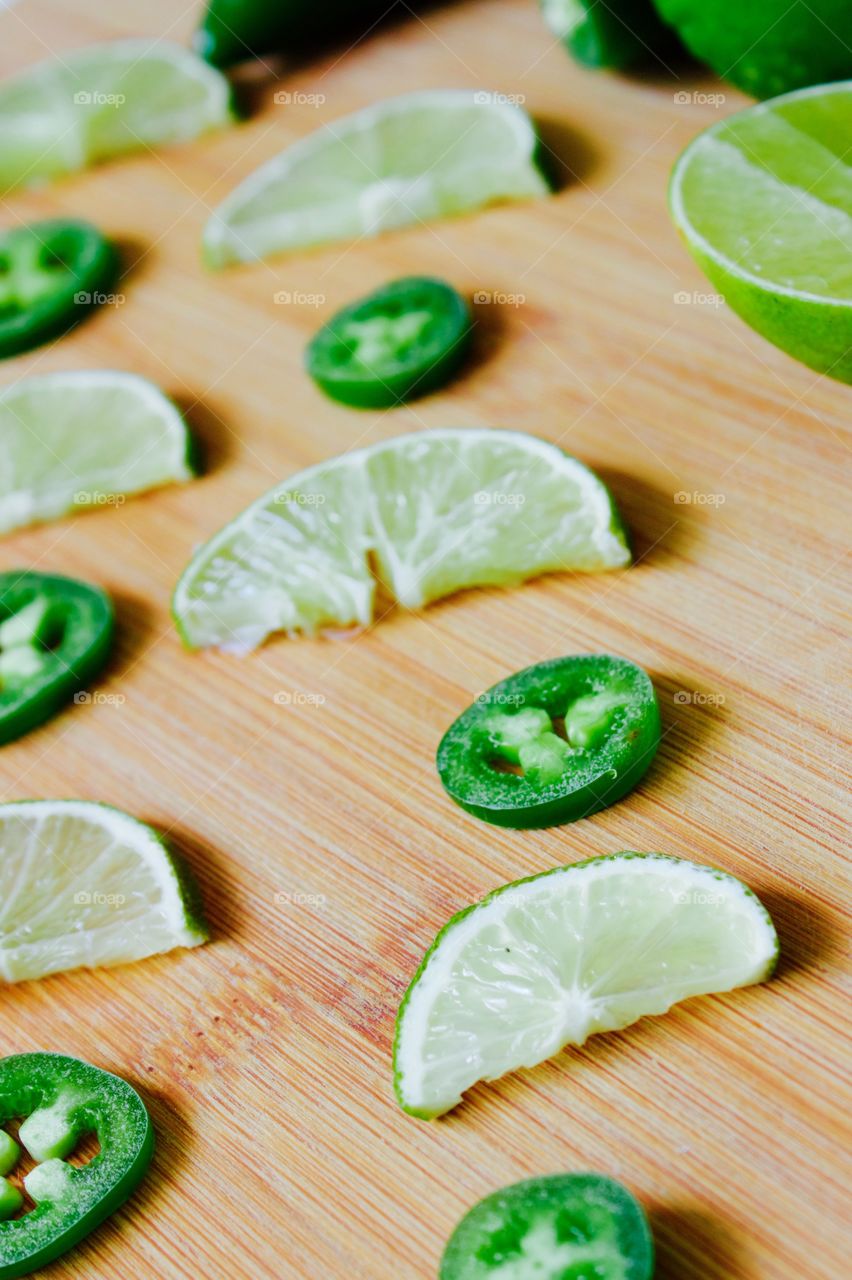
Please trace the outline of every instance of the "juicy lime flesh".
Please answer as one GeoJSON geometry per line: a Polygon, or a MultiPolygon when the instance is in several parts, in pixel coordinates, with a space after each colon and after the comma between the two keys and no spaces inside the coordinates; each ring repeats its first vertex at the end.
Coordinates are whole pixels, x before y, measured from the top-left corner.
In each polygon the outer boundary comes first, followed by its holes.
{"type": "Polygon", "coordinates": [[[0,976],[9,983],[77,967],[124,963],[179,946],[193,946],[205,940],[206,932],[195,914],[191,891],[186,889],[168,853],[150,829],[113,809],[79,802],[48,801],[0,805],[0,976]]]}
{"type": "Polygon", "coordinates": [[[60,516],[75,506],[96,506],[110,495],[140,492],[168,482],[190,479],[187,430],[175,407],[153,385],[135,376],[104,371],[91,373],[52,374],[19,380],[0,394],[0,531],[60,516]]]}
{"type": "Polygon", "coordinates": [[[730,262],[769,284],[822,297],[852,302],[852,169],[844,159],[852,136],[852,86],[847,93],[834,92],[818,98],[811,95],[738,114],[707,133],[701,150],[682,173],[680,196],[693,229],[730,262]]]}
{"type": "Polygon", "coordinates": [[[225,124],[230,117],[230,91],[224,77],[186,51],[169,43],[130,40],[100,44],[39,64],[0,86],[0,120],[4,139],[0,151],[0,188],[8,189],[22,183],[34,183],[76,171],[86,165],[147,146],[194,137],[207,129],[225,124]]]}
{"type": "Polygon", "coordinates": [[[592,1174],[563,1174],[530,1179],[491,1194],[469,1211],[452,1235],[442,1258],[439,1280],[559,1280],[649,1280],[653,1265],[653,1247],[647,1221],[641,1207],[625,1188],[608,1177],[592,1174]]]}
{"type": "Polygon", "coordinates": [[[617,855],[557,870],[504,888],[453,920],[439,936],[407,994],[399,1014],[395,1059],[398,1095],[403,1106],[416,1114],[433,1117],[455,1106],[474,1083],[539,1063],[569,1044],[582,1044],[590,1034],[619,1029],[646,1015],[662,1014],[681,999],[761,981],[771,971],[778,944],[767,912],[739,881],[713,869],[659,855],[617,855]]]}
{"type": "Polygon", "coordinates": [[[250,176],[215,212],[205,232],[205,254],[211,266],[259,258],[274,252],[337,240],[377,234],[384,230],[455,214],[502,199],[519,199],[546,195],[550,188],[535,163],[536,133],[521,110],[498,102],[478,102],[472,93],[431,91],[390,99],[332,123],[298,142],[250,176]]]}
{"type": "Polygon", "coordinates": [[[393,598],[412,609],[467,586],[510,583],[551,570],[596,570],[627,564],[630,555],[608,493],[592,473],[551,445],[517,433],[449,430],[418,433],[342,457],[296,476],[251,507],[200,550],[178,585],[173,608],[188,644],[252,647],[274,630],[314,632],[321,627],[368,623],[372,619],[376,572],[393,598]]]}

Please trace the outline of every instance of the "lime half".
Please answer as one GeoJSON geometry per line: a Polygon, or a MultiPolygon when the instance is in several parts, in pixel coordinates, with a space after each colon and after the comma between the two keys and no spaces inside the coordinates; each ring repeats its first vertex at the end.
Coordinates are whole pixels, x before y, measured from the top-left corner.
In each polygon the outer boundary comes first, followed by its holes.
{"type": "Polygon", "coordinates": [[[0,805],[0,979],[16,982],[74,968],[122,964],[178,947],[195,947],[209,936],[200,914],[196,889],[184,870],[151,828],[116,809],[84,801],[46,800],[0,805]]]}
{"type": "Polygon", "coordinates": [[[669,194],[672,217],[693,255],[733,309],[759,333],[810,367],[846,382],[852,382],[852,171],[847,160],[852,132],[852,81],[799,91],[753,107],[717,123],[699,135],[687,148],[674,167],[669,194]]]}
{"type": "Polygon", "coordinates": [[[270,254],[338,240],[372,236],[388,229],[460,213],[498,201],[544,196],[550,189],[536,162],[538,139],[527,113],[497,94],[437,90],[418,92],[385,100],[331,123],[295,143],[253,173],[225,199],[208,222],[204,234],[204,258],[211,267],[263,258],[270,254]]]}
{"type": "Polygon", "coordinates": [[[0,85],[0,190],[8,190],[20,184],[35,185],[124,153],[188,139],[228,123],[232,116],[230,87],[222,75],[187,50],[168,42],[131,39],[95,45],[44,61],[0,85]]]}
{"type": "Polygon", "coordinates": [[[376,575],[399,603],[412,610],[467,586],[509,585],[535,575],[558,570],[598,571],[626,565],[631,555],[609,491],[591,471],[553,445],[531,436],[509,431],[447,429],[416,433],[338,457],[300,473],[259,499],[197,552],[176,587],[173,608],[183,638],[192,648],[213,645],[246,651],[274,631],[313,633],[325,626],[365,625],[372,620],[376,575]]]}
{"type": "Polygon", "coordinates": [[[116,499],[174,481],[186,481],[194,475],[189,460],[191,443],[184,420],[172,402],[153,384],[135,375],[109,371],[80,371],[23,378],[0,392],[0,532],[63,515],[74,508],[83,509],[114,504],[116,499]]]}
{"type": "Polygon", "coordinates": [[[736,878],[712,868],[657,854],[622,853],[569,866],[506,885],[451,919],[428,951],[403,1000],[397,1020],[394,1059],[396,1096],[404,1110],[421,1118],[433,1118],[455,1107],[473,1084],[541,1063],[569,1044],[583,1044],[590,1034],[624,1028],[643,1016],[662,1014],[681,999],[764,981],[774,969],[779,945],[770,917],[756,897],[736,878]]]}

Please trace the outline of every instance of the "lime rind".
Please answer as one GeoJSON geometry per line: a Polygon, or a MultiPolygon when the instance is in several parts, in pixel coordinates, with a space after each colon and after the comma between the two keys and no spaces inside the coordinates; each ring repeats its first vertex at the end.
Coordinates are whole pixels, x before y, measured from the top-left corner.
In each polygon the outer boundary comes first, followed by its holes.
{"type": "MultiPolygon", "coordinates": [[[[566,1044],[582,1044],[590,1033],[623,1028],[643,1016],[662,1014],[680,1000],[764,981],[774,972],[779,953],[778,939],[770,915],[752,890],[727,872],[667,855],[623,852],[556,868],[501,886],[481,900],[457,913],[440,931],[423,958],[401,1002],[396,1022],[393,1054],[394,1088],[400,1107],[415,1118],[434,1119],[460,1104],[463,1093],[479,1080],[491,1080],[523,1067],[532,1067],[559,1052],[566,1044]],[[555,965],[544,964],[551,990],[555,1011],[553,1027],[546,1030],[547,1045],[538,1044],[533,1053],[470,1068],[476,1046],[467,1040],[467,1067],[448,1090],[427,1099],[423,1083],[428,1021],[434,1000],[445,988],[454,962],[474,935],[490,932],[509,952],[520,935],[505,924],[512,911],[523,911],[525,899],[539,895],[543,885],[556,893],[560,879],[576,886],[577,917],[581,926],[590,888],[603,877],[624,874],[629,867],[636,879],[636,909],[642,911],[649,905],[641,899],[642,878],[663,871],[667,889],[682,895],[702,895],[694,901],[703,909],[704,896],[710,911],[730,901],[753,931],[753,951],[732,965],[707,967],[700,977],[678,990],[676,973],[669,986],[643,990],[649,997],[646,1007],[626,1008],[624,992],[595,997],[581,980],[587,942],[581,932],[572,986],[564,987],[554,975],[555,965]],[[607,1017],[607,1001],[621,1011],[616,1018],[607,1017]]],[[[504,1002],[509,1008],[514,993],[522,1020],[531,1002],[508,986],[502,995],[494,995],[494,1009],[504,1002]]],[[[627,982],[636,980],[631,968],[635,958],[624,952],[623,940],[616,933],[611,940],[612,954],[628,966],[627,982]]],[[[466,1036],[475,1020],[475,1009],[466,1014],[466,1036]]],[[[537,938],[541,954],[547,954],[547,939],[537,938]]],[[[549,910],[543,896],[541,911],[549,910]]],[[[536,971],[534,962],[524,976],[536,971]]],[[[469,970],[471,951],[465,961],[469,970]]]]}
{"type": "Polygon", "coordinates": [[[275,631],[310,634],[329,626],[366,625],[372,620],[377,573],[403,607],[417,609],[437,598],[471,586],[508,585],[542,573],[563,570],[597,571],[626,566],[631,556],[611,494],[592,471],[551,444],[523,433],[482,429],[445,429],[412,434],[353,452],[298,473],[257,500],[199,550],[176,585],[172,609],[181,637],[191,647],[214,645],[246,652],[275,631]],[[477,506],[480,484],[496,483],[502,472],[519,491],[526,481],[532,499],[529,516],[513,528],[511,508],[477,506]],[[536,486],[544,485],[552,506],[542,505],[536,486]],[[436,467],[430,491],[426,471],[431,463],[436,467]],[[460,486],[456,498],[447,494],[451,484],[460,486]],[[295,499],[285,511],[281,500],[288,495],[295,499]],[[528,541],[513,535],[521,529],[528,541]]]}
{"type": "MultiPolygon", "coordinates": [[[[536,161],[540,142],[531,120],[521,108],[495,95],[462,90],[425,90],[379,101],[301,138],[250,174],[214,211],[205,228],[202,243],[204,262],[213,269],[237,262],[253,262],[274,253],[363,236],[374,236],[385,230],[464,211],[500,200],[534,198],[549,194],[550,186],[536,161]],[[479,153],[477,164],[468,157],[452,172],[445,156],[437,158],[431,170],[413,172],[410,162],[417,149],[415,137],[399,159],[411,172],[382,172],[381,131],[389,130],[397,147],[402,125],[422,119],[438,122],[444,112],[501,123],[500,155],[511,162],[494,163],[495,143],[479,153]],[[312,204],[286,206],[301,181],[311,194],[312,204]],[[374,139],[369,150],[378,169],[355,154],[361,140],[374,139]],[[330,156],[324,176],[321,161],[325,150],[342,149],[342,158],[330,156]],[[353,172],[339,174],[342,162],[353,172]]],[[[447,148],[448,155],[459,140],[458,136],[447,148]]]]}
{"type": "Polygon", "coordinates": [[[21,865],[13,865],[18,849],[3,849],[3,862],[15,879],[15,893],[7,898],[0,916],[0,977],[10,983],[79,967],[100,967],[127,963],[179,947],[193,948],[209,940],[199,890],[188,868],[160,834],[146,824],[109,805],[79,800],[29,800],[0,805],[0,839],[3,843],[5,824],[25,824],[28,842],[20,853],[21,865]],[[100,883],[126,888],[120,902],[109,903],[110,917],[90,906],[100,883]],[[68,847],[58,848],[47,843],[38,830],[53,822],[70,827],[65,833],[68,847]],[[51,897],[50,864],[55,857],[61,866],[61,897],[51,897]],[[103,846],[94,865],[86,862],[86,842],[103,846]],[[28,865],[38,849],[39,868],[28,865]]]}

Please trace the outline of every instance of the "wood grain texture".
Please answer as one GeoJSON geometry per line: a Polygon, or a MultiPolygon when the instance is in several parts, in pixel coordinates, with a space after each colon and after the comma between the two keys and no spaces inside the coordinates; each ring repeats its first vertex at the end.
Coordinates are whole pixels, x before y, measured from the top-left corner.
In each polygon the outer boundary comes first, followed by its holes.
{"type": "MultiPolygon", "coordinates": [[[[712,291],[677,241],[665,211],[666,178],[677,153],[699,129],[745,101],[698,71],[621,79],[578,70],[547,35],[530,0],[469,0],[411,19],[252,90],[251,119],[215,137],[117,163],[3,203],[3,224],[61,212],[90,216],[125,245],[124,304],[103,310],[61,343],[5,364],[3,383],[34,371],[110,366],[149,375],[180,401],[208,449],[209,472],[197,482],[4,539],[0,560],[96,580],[116,595],[120,625],[116,655],[98,690],[125,699],[77,707],[0,754],[0,798],[80,796],[114,803],[168,831],[196,869],[216,936],[209,946],[110,972],[76,973],[8,989],[0,1014],[0,1051],[52,1048],[78,1054],[130,1078],[150,1102],[160,1142],[152,1173],[134,1202],[45,1277],[345,1277],[349,1280],[427,1280],[459,1215],[480,1196],[521,1176],[588,1168],[622,1177],[650,1210],[663,1280],[838,1280],[849,1264],[843,1222],[844,1134],[851,1104],[841,1035],[846,827],[843,738],[847,725],[849,392],[776,352],[723,308],[674,299],[712,291]],[[435,424],[525,428],[564,445],[610,481],[634,537],[637,566],[613,577],[550,577],[512,592],[467,593],[414,616],[395,610],[366,634],[335,641],[275,642],[248,659],[183,652],[168,617],[169,591],[194,546],[257,494],[293,470],[343,450],[435,424]],[[450,914],[507,879],[622,848],[665,851],[721,866],[748,881],[772,910],[784,946],[780,973],[769,986],[694,1002],[475,1093],[455,1114],[431,1126],[404,1117],[392,1100],[389,1065],[395,1006],[427,943],[450,914]],[[459,85],[523,94],[569,178],[557,197],[208,277],[197,247],[207,210],[266,157],[328,119],[405,89],[459,85]],[[558,654],[618,651],[649,668],[659,688],[666,731],[658,760],[636,793],[608,811],[565,829],[521,834],[479,825],[444,798],[432,761],[441,732],[479,690],[521,666],[558,654]],[[523,294],[523,305],[478,306],[476,359],[448,391],[392,413],[355,413],[324,401],[300,370],[304,344],[321,319],[362,291],[412,269],[448,277],[461,289],[523,294]],[[725,92],[723,106],[674,102],[675,91],[725,92]],[[325,96],[320,104],[275,105],[273,89],[325,96]],[[721,495],[720,502],[675,502],[675,493],[721,495]],[[276,305],[279,290],[325,300],[276,305]]],[[[187,39],[198,14],[166,3],[24,0],[0,16],[0,73],[94,40],[137,32],[187,39]]]]}

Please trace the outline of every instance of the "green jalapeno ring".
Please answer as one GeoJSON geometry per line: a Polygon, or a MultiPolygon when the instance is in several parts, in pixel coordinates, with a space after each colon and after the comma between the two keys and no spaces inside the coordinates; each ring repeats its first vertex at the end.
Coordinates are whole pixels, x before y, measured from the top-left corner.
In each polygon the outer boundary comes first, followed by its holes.
{"type": "Polygon", "coordinates": [[[16,355],[59,335],[80,321],[87,312],[101,303],[120,274],[120,261],[116,248],[96,227],[82,220],[50,219],[0,232],[0,358],[16,355]]]}
{"type": "Polygon", "coordinates": [[[55,714],[103,668],[111,649],[115,616],[109,597],[99,588],[66,577],[24,571],[0,573],[0,745],[18,738],[55,714]]]}
{"type": "Polygon", "coordinates": [[[648,674],[626,659],[605,655],[580,655],[547,661],[518,672],[490,688],[454,722],[438,746],[437,765],[444,789],[460,806],[485,821],[509,827],[544,827],[574,821],[611,805],[633,788],[650,766],[660,742],[660,719],[656,696],[648,674]]]}
{"type": "MultiPolygon", "coordinates": [[[[123,1079],[70,1056],[36,1051],[0,1059],[0,1125],[25,1116],[19,1132],[21,1142],[39,1162],[24,1180],[24,1186],[37,1206],[22,1217],[0,1220],[0,1280],[9,1280],[26,1275],[63,1254],[124,1203],[144,1175],[153,1154],[154,1135],[147,1109],[136,1091],[123,1079]],[[101,1150],[85,1166],[73,1167],[53,1151],[70,1154],[80,1137],[93,1131],[97,1136],[101,1150]]],[[[15,1143],[6,1135],[4,1168],[9,1172],[16,1161],[15,1143]]],[[[18,1203],[7,1197],[6,1213],[14,1213],[22,1201],[18,1192],[18,1203]]],[[[7,1190],[12,1185],[4,1176],[1,1187],[7,1190]]]]}

